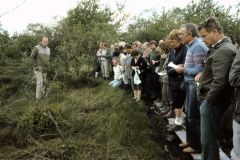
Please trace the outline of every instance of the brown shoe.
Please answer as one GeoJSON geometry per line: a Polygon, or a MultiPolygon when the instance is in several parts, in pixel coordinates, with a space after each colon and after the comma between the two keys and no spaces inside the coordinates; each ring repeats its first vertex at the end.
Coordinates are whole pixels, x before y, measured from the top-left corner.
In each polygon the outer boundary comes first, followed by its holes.
{"type": "Polygon", "coordinates": [[[201,153],[201,151],[200,150],[196,150],[190,147],[188,147],[182,150],[184,151],[182,152],[187,153],[191,153],[189,154],[194,153],[201,153]]]}
{"type": "Polygon", "coordinates": [[[189,146],[189,144],[187,143],[181,143],[180,142],[179,147],[185,148],[189,146]]]}

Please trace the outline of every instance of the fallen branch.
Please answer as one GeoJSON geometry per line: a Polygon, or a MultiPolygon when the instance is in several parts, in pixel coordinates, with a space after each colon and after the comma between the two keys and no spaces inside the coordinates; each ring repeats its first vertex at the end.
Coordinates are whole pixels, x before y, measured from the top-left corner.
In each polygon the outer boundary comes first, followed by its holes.
{"type": "Polygon", "coordinates": [[[47,160],[49,160],[49,159],[44,157],[37,154],[32,153],[24,150],[18,149],[17,150],[31,155],[47,160]]]}

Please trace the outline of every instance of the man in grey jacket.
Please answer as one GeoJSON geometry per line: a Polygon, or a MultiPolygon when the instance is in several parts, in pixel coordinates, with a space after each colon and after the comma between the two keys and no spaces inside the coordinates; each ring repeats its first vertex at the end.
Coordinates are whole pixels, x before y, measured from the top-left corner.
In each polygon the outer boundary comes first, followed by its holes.
{"type": "Polygon", "coordinates": [[[229,81],[231,86],[235,87],[234,102],[234,108],[233,125],[232,123],[233,129],[233,148],[231,152],[231,159],[234,160],[239,160],[240,158],[240,52],[238,52],[231,67],[230,73],[229,76],[229,81]]]}
{"type": "Polygon", "coordinates": [[[46,80],[49,64],[50,54],[50,50],[48,47],[48,37],[44,36],[43,35],[42,40],[39,45],[35,46],[31,54],[32,63],[36,79],[37,82],[36,87],[36,99],[39,100],[40,100],[45,92],[45,88],[47,79],[46,80]]]}
{"type": "Polygon", "coordinates": [[[220,160],[219,149],[219,139],[220,133],[219,129],[220,119],[224,112],[230,104],[233,96],[233,87],[231,87],[228,81],[229,73],[232,63],[237,51],[234,45],[232,44],[230,39],[224,36],[222,27],[216,18],[210,17],[202,22],[198,27],[198,30],[205,44],[210,48],[207,54],[207,58],[205,62],[200,83],[200,93],[204,100],[201,104],[200,109],[201,123],[200,127],[201,133],[202,155],[202,160],[220,160]]]}
{"type": "Polygon", "coordinates": [[[110,50],[111,49],[107,48],[107,44],[106,43],[102,43],[100,46],[100,48],[98,52],[97,51],[97,56],[100,61],[102,75],[104,79],[108,79],[109,77],[110,61],[111,55],[110,50]]]}

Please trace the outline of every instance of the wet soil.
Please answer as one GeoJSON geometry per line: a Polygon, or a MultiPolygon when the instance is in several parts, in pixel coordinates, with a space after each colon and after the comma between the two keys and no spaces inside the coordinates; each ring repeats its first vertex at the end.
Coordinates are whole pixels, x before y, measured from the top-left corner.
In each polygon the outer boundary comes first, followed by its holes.
{"type": "MultiPolygon", "coordinates": [[[[152,101],[144,101],[146,108],[146,113],[149,119],[149,127],[151,128],[152,132],[152,140],[153,140],[158,143],[164,149],[166,154],[169,158],[169,160],[193,160],[193,159],[190,154],[183,153],[181,148],[177,145],[181,142],[175,133],[170,133],[165,129],[168,124],[167,120],[163,118],[159,115],[156,115],[149,107],[153,105],[152,101]],[[168,141],[166,137],[172,136],[174,137],[172,141],[168,141]]],[[[229,108],[225,113],[221,121],[220,130],[220,146],[225,153],[229,156],[229,154],[232,148],[232,124],[231,126],[232,118],[232,109],[230,106],[229,108]]]]}

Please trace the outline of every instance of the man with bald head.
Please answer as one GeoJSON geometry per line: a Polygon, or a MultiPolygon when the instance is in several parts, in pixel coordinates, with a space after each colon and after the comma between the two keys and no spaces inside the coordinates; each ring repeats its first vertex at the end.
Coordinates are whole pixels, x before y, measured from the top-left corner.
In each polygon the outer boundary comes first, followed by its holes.
{"type": "Polygon", "coordinates": [[[47,78],[46,80],[47,74],[48,68],[49,68],[50,50],[48,47],[48,38],[47,36],[43,36],[41,41],[42,42],[33,48],[30,58],[31,57],[33,68],[37,83],[36,86],[36,99],[39,100],[43,97],[44,92],[45,94],[45,89],[47,78]]]}

